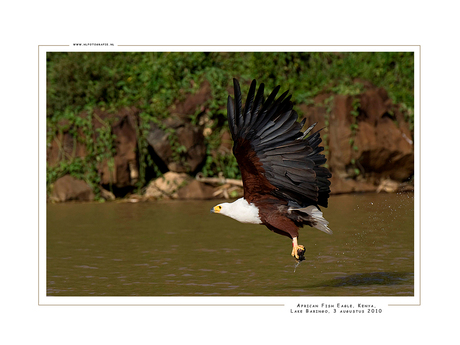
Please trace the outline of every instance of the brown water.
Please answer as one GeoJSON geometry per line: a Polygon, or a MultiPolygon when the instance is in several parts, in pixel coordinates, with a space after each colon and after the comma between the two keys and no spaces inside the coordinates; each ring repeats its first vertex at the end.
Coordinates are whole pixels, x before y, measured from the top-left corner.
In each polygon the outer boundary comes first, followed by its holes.
{"type": "Polygon", "coordinates": [[[290,255],[292,247],[289,239],[271,232],[263,226],[242,224],[221,215],[208,212],[218,201],[180,201],[137,203],[72,203],[47,205],[47,296],[54,296],[239,296],[412,296],[414,292],[414,194],[404,194],[360,194],[331,196],[329,209],[322,209],[330,227],[335,233],[331,236],[311,227],[300,229],[300,242],[307,248],[306,259],[294,270],[295,261],[290,255]]]}

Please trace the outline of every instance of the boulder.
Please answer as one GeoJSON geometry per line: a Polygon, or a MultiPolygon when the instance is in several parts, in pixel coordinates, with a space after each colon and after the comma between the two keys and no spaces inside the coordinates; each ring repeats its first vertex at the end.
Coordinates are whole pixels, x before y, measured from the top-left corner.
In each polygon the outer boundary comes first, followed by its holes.
{"type": "Polygon", "coordinates": [[[190,183],[193,179],[192,177],[184,173],[167,172],[163,176],[156,179],[150,182],[146,189],[144,196],[145,200],[146,199],[178,198],[176,192],[182,187],[190,183]]]}
{"type": "Polygon", "coordinates": [[[65,175],[57,180],[53,185],[52,192],[50,197],[52,201],[63,202],[72,200],[83,201],[94,201],[94,194],[90,186],[85,182],[77,179],[70,175],[65,175]]]}
{"type": "Polygon", "coordinates": [[[397,106],[393,105],[384,89],[368,85],[368,89],[361,94],[356,96],[324,94],[317,96],[313,105],[300,105],[301,113],[308,118],[307,125],[317,122],[316,130],[321,129],[322,144],[326,149],[328,161],[328,166],[333,175],[331,193],[339,193],[369,191],[375,191],[382,180],[389,178],[398,182],[404,182],[414,174],[414,149],[411,132],[408,124],[397,106]],[[357,116],[353,116],[353,104],[357,98],[359,103],[357,116]],[[358,126],[353,130],[354,125],[358,126]]]}
{"type": "Polygon", "coordinates": [[[355,153],[357,160],[366,172],[371,172],[375,175],[388,177],[397,181],[404,181],[414,174],[414,155],[412,142],[407,140],[410,134],[397,126],[391,119],[385,117],[378,120],[378,126],[373,126],[367,122],[360,123],[356,136],[355,143],[358,149],[355,153]]]}
{"type": "Polygon", "coordinates": [[[195,93],[184,95],[177,100],[168,109],[170,116],[165,120],[160,123],[152,123],[150,132],[147,137],[147,140],[154,152],[154,159],[159,167],[165,172],[167,171],[195,173],[206,157],[206,146],[204,141],[202,116],[210,112],[208,106],[212,98],[212,93],[210,85],[208,81],[204,81],[195,93]],[[195,118],[195,123],[201,123],[201,125],[196,125],[191,123],[191,118],[195,118]]]}
{"type": "Polygon", "coordinates": [[[382,181],[381,182],[376,191],[378,193],[382,191],[389,193],[392,193],[397,191],[399,187],[399,183],[390,179],[386,179],[382,181]]]}
{"type": "Polygon", "coordinates": [[[177,117],[167,118],[161,125],[151,123],[151,129],[147,137],[148,142],[157,156],[161,160],[161,164],[166,166],[167,170],[180,173],[185,172],[195,172],[200,165],[202,164],[206,157],[206,146],[204,141],[203,130],[199,127],[183,121],[177,117]]]}
{"type": "Polygon", "coordinates": [[[199,181],[184,173],[168,172],[162,176],[150,182],[143,197],[144,200],[169,199],[212,199],[215,189],[211,186],[205,183],[199,181]]]}
{"type": "Polygon", "coordinates": [[[103,188],[101,188],[101,197],[105,200],[107,200],[112,201],[116,199],[115,195],[111,192],[103,188]]]}
{"type": "Polygon", "coordinates": [[[177,195],[179,199],[201,199],[199,200],[208,199],[212,199],[214,192],[214,188],[202,182],[193,179],[190,183],[183,187],[178,190],[177,195]]]}

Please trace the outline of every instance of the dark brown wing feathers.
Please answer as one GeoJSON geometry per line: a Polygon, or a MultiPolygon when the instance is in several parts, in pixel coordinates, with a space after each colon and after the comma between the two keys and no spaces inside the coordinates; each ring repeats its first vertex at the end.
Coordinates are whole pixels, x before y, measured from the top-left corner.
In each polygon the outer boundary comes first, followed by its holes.
{"type": "Polygon", "coordinates": [[[298,116],[293,109],[287,92],[283,93],[279,98],[275,99],[280,87],[276,87],[264,102],[263,97],[264,84],[260,85],[259,89],[256,94],[256,80],[252,81],[245,104],[244,109],[239,82],[234,78],[235,102],[229,95],[228,106],[228,121],[234,144],[233,151],[241,171],[244,187],[244,198],[250,202],[254,202],[269,194],[280,202],[298,205],[302,207],[313,205],[326,207],[330,191],[330,173],[327,168],[320,166],[326,162],[326,157],[320,152],[324,149],[318,145],[322,142],[319,131],[307,136],[314,125],[302,132],[302,128],[305,123],[305,118],[301,123],[297,122],[298,116]]]}

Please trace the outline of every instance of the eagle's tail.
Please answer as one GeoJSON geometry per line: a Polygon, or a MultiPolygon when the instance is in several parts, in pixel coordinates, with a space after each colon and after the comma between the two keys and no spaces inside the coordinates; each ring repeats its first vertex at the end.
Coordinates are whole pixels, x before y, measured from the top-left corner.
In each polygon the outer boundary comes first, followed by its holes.
{"type": "Polygon", "coordinates": [[[294,212],[298,216],[298,220],[300,220],[328,234],[332,235],[332,230],[328,226],[329,222],[323,217],[323,213],[314,205],[311,205],[306,207],[300,208],[289,207],[288,210],[290,213],[294,212]]]}

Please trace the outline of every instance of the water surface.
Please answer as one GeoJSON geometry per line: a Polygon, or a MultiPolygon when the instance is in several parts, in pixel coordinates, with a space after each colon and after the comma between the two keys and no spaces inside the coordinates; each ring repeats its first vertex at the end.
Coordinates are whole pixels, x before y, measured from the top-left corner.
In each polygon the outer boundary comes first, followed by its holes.
{"type": "Polygon", "coordinates": [[[334,234],[330,236],[314,228],[306,227],[300,230],[300,243],[306,247],[306,260],[294,270],[295,261],[290,255],[292,247],[289,239],[271,232],[263,226],[243,224],[221,215],[212,214],[208,211],[220,201],[174,201],[135,203],[68,203],[47,205],[47,296],[315,296],[412,296],[414,292],[414,194],[377,194],[371,193],[331,196],[328,209],[322,209],[334,234]]]}

